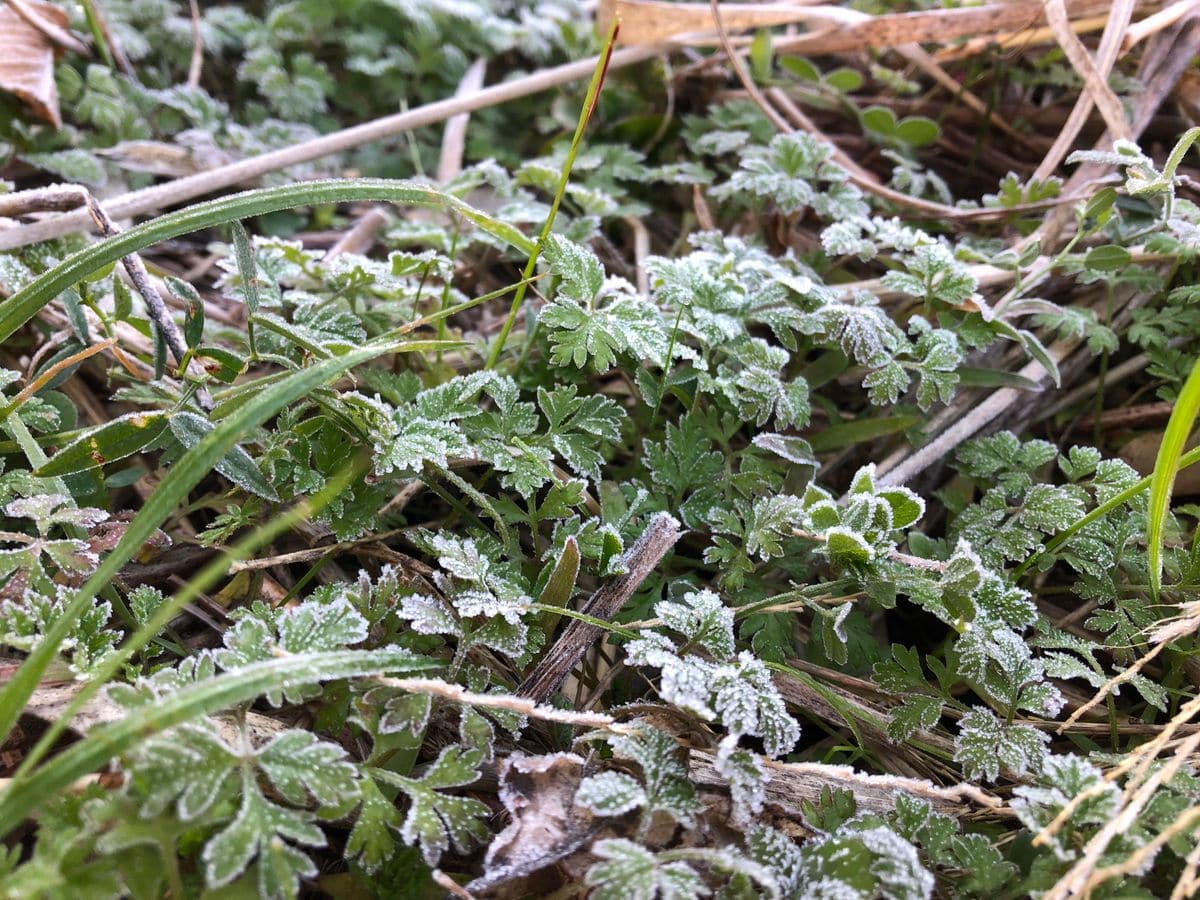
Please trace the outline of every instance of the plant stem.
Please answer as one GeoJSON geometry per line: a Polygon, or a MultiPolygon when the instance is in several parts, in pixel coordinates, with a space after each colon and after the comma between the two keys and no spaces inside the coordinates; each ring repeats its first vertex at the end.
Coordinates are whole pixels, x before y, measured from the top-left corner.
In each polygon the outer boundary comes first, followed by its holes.
{"type": "Polygon", "coordinates": [[[619,25],[615,17],[605,41],[604,49],[598,59],[562,170],[552,206],[525,267],[522,277],[523,284],[519,286],[506,319],[484,369],[495,368],[524,299],[527,282],[533,277],[540,252],[550,233],[565,192],[583,134],[594,110],[615,45],[619,25]]]}

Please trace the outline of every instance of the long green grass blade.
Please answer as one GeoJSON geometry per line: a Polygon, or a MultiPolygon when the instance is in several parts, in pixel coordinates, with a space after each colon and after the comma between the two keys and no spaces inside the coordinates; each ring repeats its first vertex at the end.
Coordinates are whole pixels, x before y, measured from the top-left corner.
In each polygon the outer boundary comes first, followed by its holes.
{"type": "Polygon", "coordinates": [[[523,302],[528,281],[533,278],[539,253],[550,233],[565,193],[583,135],[596,105],[614,49],[620,21],[614,18],[606,38],[603,51],[599,58],[587,91],[582,109],[560,175],[560,179],[551,207],[537,241],[531,248],[528,260],[507,316],[487,361],[485,368],[490,369],[496,366],[523,302]]]}
{"type": "MultiPolygon", "coordinates": [[[[1152,476],[1147,476],[1109,499],[1049,540],[1044,549],[1031,555],[1016,569],[1014,577],[1019,578],[1043,556],[1054,552],[1081,530],[1134,498],[1151,487],[1152,476]]],[[[1179,459],[1178,471],[1200,462],[1200,448],[1194,448],[1186,453],[1179,459]]]]}
{"type": "Polygon", "coordinates": [[[1169,505],[1183,450],[1200,414],[1200,360],[1197,360],[1177,399],[1166,428],[1151,477],[1147,540],[1149,583],[1152,599],[1157,600],[1161,587],[1163,560],[1163,534],[1169,505]]]}
{"type": "Polygon", "coordinates": [[[349,650],[301,654],[256,663],[193,684],[157,704],[137,709],[117,722],[94,729],[86,738],[58,755],[26,780],[15,782],[0,793],[0,834],[15,828],[43,802],[54,798],[79,778],[93,772],[145,737],[202,715],[209,714],[250,701],[283,683],[312,682],[385,674],[411,673],[432,668],[434,664],[403,649],[387,648],[375,650],[349,650]]]}
{"type": "Polygon", "coordinates": [[[123,566],[230,449],[252,429],[264,423],[280,410],[356,366],[386,352],[402,350],[406,345],[388,344],[367,347],[337,358],[326,360],[292,374],[251,399],[227,417],[176,462],[127,529],[120,542],[76,594],[69,605],[0,693],[0,744],[8,736],[50,662],[72,626],[105,585],[109,584],[123,566]]]}
{"type": "Polygon", "coordinates": [[[92,677],[75,695],[63,710],[59,717],[27,752],[13,778],[14,782],[24,779],[33,768],[55,745],[59,737],[71,724],[76,713],[142,648],[152,641],[186,605],[217,583],[226,573],[233,562],[248,558],[254,551],[314,515],[343,493],[350,483],[364,475],[371,461],[366,453],[352,459],[315,494],[294,504],[256,528],[190,578],[178,592],[158,606],[150,617],[92,672],[92,677]]]}
{"type": "Polygon", "coordinates": [[[416,206],[444,208],[464,217],[483,230],[525,254],[533,253],[536,244],[516,228],[495,219],[452,196],[425,185],[407,181],[380,179],[339,179],[310,182],[244,192],[193,206],[154,219],[79,251],[43,274],[0,304],[0,341],[5,340],[62,292],[100,268],[157,242],[216,225],[300,206],[362,200],[388,201],[416,206]]]}

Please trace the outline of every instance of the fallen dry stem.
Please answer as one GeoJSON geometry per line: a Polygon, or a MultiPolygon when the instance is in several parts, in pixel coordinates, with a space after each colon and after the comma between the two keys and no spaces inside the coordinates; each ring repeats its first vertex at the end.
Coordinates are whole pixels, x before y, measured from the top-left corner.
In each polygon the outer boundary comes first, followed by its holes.
{"type": "MultiPolygon", "coordinates": [[[[581,611],[594,618],[609,620],[620,610],[681,536],[680,523],[670,515],[660,514],[653,518],[624,557],[626,573],[603,585],[581,611]]],[[[566,628],[518,688],[517,694],[542,704],[551,697],[570,673],[589,647],[603,636],[602,628],[574,619],[566,628]]]]}
{"type": "MultiPolygon", "coordinates": [[[[484,109],[591,76],[600,57],[590,58],[549,68],[482,89],[470,95],[446,99],[348,128],[295,145],[106,200],[106,208],[111,217],[119,219],[143,215],[220,191],[289,167],[327,157],[418,128],[442,122],[458,114],[484,109]]],[[[83,230],[87,227],[88,216],[81,212],[72,212],[50,219],[0,230],[0,251],[9,250],[83,230]]],[[[649,45],[618,49],[612,55],[608,68],[616,69],[644,62],[668,50],[665,46],[649,45]]]]}
{"type": "Polygon", "coordinates": [[[1132,135],[1119,100],[1106,81],[1117,59],[1121,40],[1132,16],[1135,0],[1116,0],[1094,61],[1071,27],[1063,0],[1048,0],[1045,9],[1048,23],[1062,49],[1078,75],[1083,79],[1084,86],[1067,121],[1032,178],[1043,182],[1054,173],[1073,146],[1094,105],[1098,107],[1112,136],[1127,139],[1132,135]]]}
{"type": "Polygon", "coordinates": [[[435,679],[413,678],[403,679],[380,677],[374,680],[380,684],[412,693],[424,694],[457,703],[488,708],[502,709],[535,719],[584,728],[598,728],[625,735],[634,734],[638,729],[634,726],[623,724],[606,714],[560,709],[535,703],[531,698],[510,695],[477,693],[469,691],[459,685],[435,679]]]}
{"type": "Polygon", "coordinates": [[[1153,772],[1137,789],[1118,814],[1112,817],[1088,842],[1082,855],[1071,868],[1043,897],[1047,900],[1062,900],[1074,896],[1087,895],[1096,884],[1096,878],[1102,870],[1097,870],[1097,864],[1114,838],[1130,829],[1161,785],[1171,780],[1200,745],[1200,732],[1187,740],[1165,764],[1153,772]]]}
{"type": "Polygon", "coordinates": [[[84,56],[89,55],[89,47],[67,29],[60,26],[42,15],[38,9],[32,6],[25,0],[7,0],[8,4],[20,18],[43,35],[48,41],[65,50],[84,56]]]}

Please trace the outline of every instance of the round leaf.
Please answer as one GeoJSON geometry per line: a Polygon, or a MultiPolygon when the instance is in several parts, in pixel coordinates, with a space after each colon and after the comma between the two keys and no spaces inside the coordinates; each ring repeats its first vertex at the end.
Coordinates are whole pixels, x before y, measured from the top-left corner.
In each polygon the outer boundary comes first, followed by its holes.
{"type": "Polygon", "coordinates": [[[907,117],[897,125],[894,133],[897,138],[915,147],[925,146],[936,141],[941,133],[937,123],[926,117],[907,117]]]}

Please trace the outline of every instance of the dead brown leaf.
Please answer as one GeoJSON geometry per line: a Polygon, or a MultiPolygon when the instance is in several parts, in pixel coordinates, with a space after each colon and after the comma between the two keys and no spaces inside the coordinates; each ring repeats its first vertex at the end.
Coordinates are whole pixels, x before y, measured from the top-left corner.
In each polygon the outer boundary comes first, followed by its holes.
{"type": "Polygon", "coordinates": [[[473,892],[481,892],[532,873],[580,849],[590,835],[594,818],[589,811],[575,803],[575,796],[584,773],[584,760],[576,754],[557,753],[533,757],[513,755],[501,763],[499,796],[512,820],[510,825],[498,835],[489,847],[485,859],[485,875],[467,887],[473,892]]]}
{"type": "MultiPolygon", "coordinates": [[[[62,124],[54,76],[55,45],[46,33],[29,22],[9,3],[0,6],[0,89],[16,95],[37,117],[60,129],[62,124]]],[[[64,10],[52,4],[33,0],[27,0],[23,5],[27,11],[63,30],[68,25],[68,18],[64,10]]]]}

